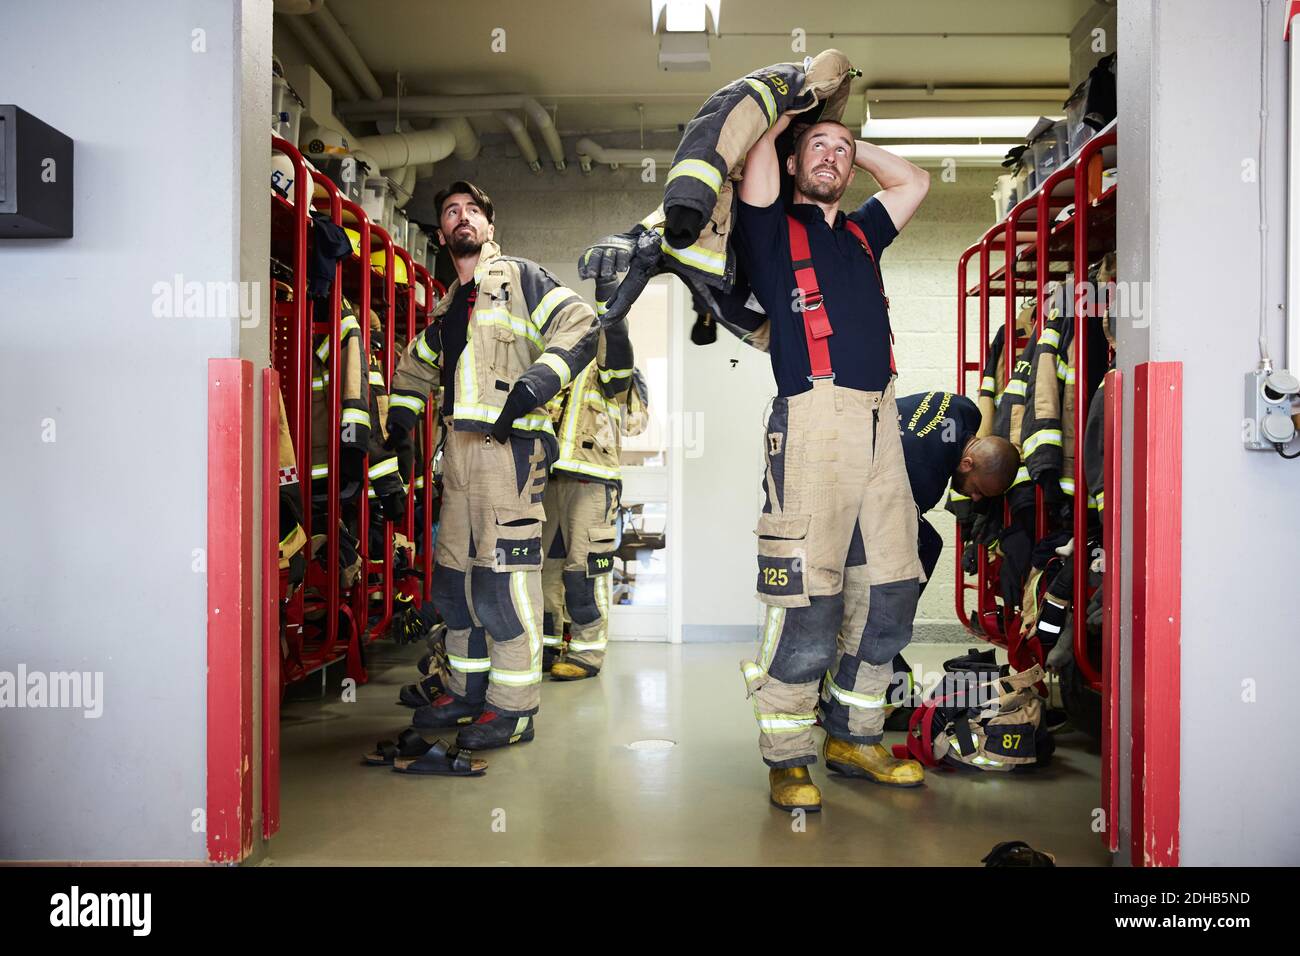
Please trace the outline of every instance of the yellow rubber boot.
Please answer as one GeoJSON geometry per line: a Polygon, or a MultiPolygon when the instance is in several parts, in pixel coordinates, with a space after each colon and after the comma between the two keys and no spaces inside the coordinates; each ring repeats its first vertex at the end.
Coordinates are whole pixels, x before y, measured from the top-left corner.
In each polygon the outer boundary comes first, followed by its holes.
{"type": "Polygon", "coordinates": [[[550,672],[552,680],[563,681],[569,681],[580,680],[597,676],[598,671],[592,670],[566,660],[558,660],[551,665],[550,672]]]}
{"type": "Polygon", "coordinates": [[[770,801],[773,805],[784,810],[802,809],[809,812],[816,812],[821,810],[821,793],[813,782],[806,766],[797,766],[789,768],[773,768],[769,770],[770,801]]]}
{"type": "Polygon", "coordinates": [[[835,738],[827,735],[823,749],[823,758],[828,769],[848,776],[865,778],[886,786],[905,787],[920,786],[924,781],[924,771],[921,764],[915,760],[895,758],[882,744],[860,744],[835,738]]]}

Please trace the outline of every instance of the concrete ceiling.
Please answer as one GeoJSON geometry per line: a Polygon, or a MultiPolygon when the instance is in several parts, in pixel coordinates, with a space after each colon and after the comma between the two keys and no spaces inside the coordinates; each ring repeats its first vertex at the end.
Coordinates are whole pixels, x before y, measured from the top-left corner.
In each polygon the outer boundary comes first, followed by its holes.
{"type": "MultiPolygon", "coordinates": [[[[863,108],[861,93],[869,87],[988,86],[1065,88],[1068,83],[1070,29],[1097,0],[838,0],[796,5],[786,0],[721,0],[720,35],[710,38],[711,68],[708,72],[662,72],[657,66],[658,40],[651,32],[649,0],[480,0],[476,2],[431,2],[427,0],[328,0],[328,7],[347,32],[388,96],[397,92],[396,75],[400,72],[404,94],[528,93],[549,109],[562,133],[670,129],[689,120],[704,98],[720,86],[765,64],[802,58],[791,50],[791,30],[804,29],[808,54],[833,46],[846,52],[865,76],[856,81],[846,120],[860,121],[863,108]],[[504,29],[505,52],[492,52],[493,30],[504,29]]],[[[492,120],[474,121],[491,130],[492,120]]]]}

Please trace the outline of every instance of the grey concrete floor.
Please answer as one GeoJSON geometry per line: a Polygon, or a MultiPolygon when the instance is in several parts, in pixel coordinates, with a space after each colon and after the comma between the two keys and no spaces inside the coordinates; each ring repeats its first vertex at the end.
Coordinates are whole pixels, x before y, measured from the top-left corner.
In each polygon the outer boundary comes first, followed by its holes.
{"type": "MultiPolygon", "coordinates": [[[[483,753],[491,767],[482,778],[412,778],[360,764],[360,756],[382,738],[392,739],[409,721],[410,711],[395,704],[399,686],[414,679],[422,645],[401,649],[382,643],[371,650],[370,680],[348,704],[334,686],[320,700],[285,703],[282,722],[282,824],[263,865],[974,865],[998,841],[1020,839],[1053,853],[1061,865],[1108,865],[1111,859],[1089,826],[1101,796],[1098,747],[1079,732],[1060,734],[1054,764],[1034,774],[1017,775],[930,772],[922,789],[893,790],[828,774],[819,764],[812,772],[823,793],[824,811],[807,817],[803,829],[767,802],[766,769],[757,755],[757,732],[737,664],[753,652],[749,644],[625,644],[614,644],[599,679],[573,683],[545,682],[535,742],[483,753]],[[645,739],[672,739],[671,750],[630,750],[627,744],[645,739]]],[[[917,672],[933,670],[962,648],[920,643],[907,652],[917,672]]]]}

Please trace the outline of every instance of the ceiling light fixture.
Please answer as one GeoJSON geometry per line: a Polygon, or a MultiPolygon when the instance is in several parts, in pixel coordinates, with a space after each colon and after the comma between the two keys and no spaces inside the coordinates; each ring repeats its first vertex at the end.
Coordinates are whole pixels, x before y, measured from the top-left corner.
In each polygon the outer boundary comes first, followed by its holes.
{"type": "Polygon", "coordinates": [[[906,138],[916,139],[937,138],[996,138],[1023,141],[1038,121],[1039,116],[918,116],[903,118],[884,118],[868,117],[862,128],[862,137],[868,140],[906,138]]]}

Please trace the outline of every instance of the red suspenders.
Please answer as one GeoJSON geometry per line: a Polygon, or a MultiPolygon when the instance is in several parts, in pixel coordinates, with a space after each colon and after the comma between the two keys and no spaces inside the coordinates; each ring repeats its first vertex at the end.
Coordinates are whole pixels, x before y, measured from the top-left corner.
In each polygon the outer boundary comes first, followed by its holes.
{"type": "MultiPolygon", "coordinates": [[[[811,377],[816,378],[834,376],[827,341],[833,331],[818,284],[813,264],[806,227],[794,216],[787,215],[789,230],[791,260],[797,285],[802,294],[804,328],[810,362],[811,377]]],[[[886,317],[888,322],[889,299],[885,292],[878,264],[862,230],[855,222],[846,218],[845,226],[856,238],[871,261],[886,310],[886,317]]],[[[893,334],[891,329],[890,369],[896,375],[896,366],[892,348],[893,334]]]]}

